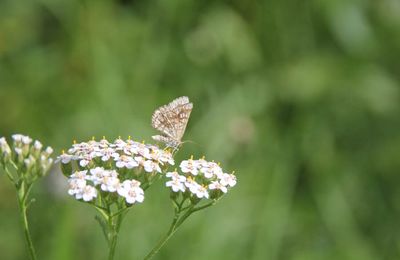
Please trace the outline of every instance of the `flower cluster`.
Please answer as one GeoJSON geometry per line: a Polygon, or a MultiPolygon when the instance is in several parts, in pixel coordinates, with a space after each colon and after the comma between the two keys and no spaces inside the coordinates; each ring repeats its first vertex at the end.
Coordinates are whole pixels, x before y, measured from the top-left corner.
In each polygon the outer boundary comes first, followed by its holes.
{"type": "Polygon", "coordinates": [[[170,180],[166,182],[166,186],[171,188],[172,192],[180,192],[185,193],[198,199],[206,198],[206,199],[210,198],[214,199],[220,197],[222,194],[227,193],[228,189],[236,185],[236,176],[232,174],[224,173],[221,167],[216,163],[207,161],[203,159],[195,160],[191,159],[182,161],[180,165],[181,174],[176,169],[175,171],[166,173],[166,175],[170,180]]]}
{"type": "Polygon", "coordinates": [[[82,199],[87,202],[94,200],[101,193],[105,194],[110,193],[117,194],[125,199],[126,203],[131,204],[144,201],[144,192],[141,186],[144,182],[149,183],[156,174],[162,172],[161,167],[175,164],[171,153],[160,149],[156,146],[137,142],[130,139],[126,140],[118,138],[112,144],[104,138],[99,141],[92,140],[88,142],[76,143],[67,152],[60,155],[57,160],[64,165],[69,166],[75,162],[75,170],[71,167],[63,167],[64,174],[68,176],[69,189],[68,193],[78,199],[82,199]]]}
{"type": "Polygon", "coordinates": [[[143,202],[144,198],[144,191],[140,186],[140,182],[133,179],[131,180],[124,180],[122,183],[118,177],[118,172],[114,170],[107,170],[102,167],[97,167],[89,170],[77,171],[72,174],[68,180],[69,186],[68,193],[78,199],[82,199],[87,202],[92,200],[97,197],[98,192],[96,187],[100,188],[101,191],[113,193],[117,192],[120,196],[124,197],[127,203],[132,204],[136,202],[143,202]]]}
{"type": "Polygon", "coordinates": [[[121,138],[116,139],[113,143],[110,143],[104,138],[99,141],[92,140],[88,142],[75,143],[69,150],[58,157],[58,161],[60,161],[64,164],[68,164],[71,161],[79,161],[79,167],[90,167],[99,163],[115,163],[116,168],[125,168],[130,169],[138,167],[143,167],[146,172],[157,172],[161,173],[160,165],[171,164],[169,165],[174,165],[174,161],[170,152],[159,149],[157,146],[137,142],[130,139],[126,140],[122,140],[121,138]]]}
{"type": "Polygon", "coordinates": [[[19,134],[12,135],[13,142],[11,148],[6,139],[7,138],[1,137],[0,140],[0,164],[5,167],[10,164],[20,173],[24,175],[24,178],[34,181],[38,177],[40,177],[46,174],[50,168],[54,160],[50,157],[54,150],[50,147],[43,149],[43,146],[41,142],[37,140],[33,140],[28,136],[23,135],[19,134]]]}

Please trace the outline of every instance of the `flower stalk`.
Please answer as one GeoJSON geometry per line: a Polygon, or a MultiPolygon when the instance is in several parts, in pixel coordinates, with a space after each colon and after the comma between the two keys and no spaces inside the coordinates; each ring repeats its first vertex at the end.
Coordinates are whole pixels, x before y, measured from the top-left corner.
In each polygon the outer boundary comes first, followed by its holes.
{"type": "Polygon", "coordinates": [[[17,195],[17,199],[21,224],[23,228],[25,241],[28,251],[29,258],[33,260],[37,259],[29,228],[27,213],[29,207],[34,200],[33,199],[29,200],[29,195],[34,183],[48,172],[52,164],[53,160],[50,156],[53,151],[51,147],[42,150],[43,146],[39,141],[33,141],[30,137],[18,134],[12,135],[13,141],[11,147],[3,136],[0,139],[0,164],[9,180],[15,187],[17,195]]]}
{"type": "Polygon", "coordinates": [[[153,248],[144,258],[144,260],[148,260],[154,257],[159,251],[168,241],[175,233],[178,229],[184,222],[184,221],[194,213],[198,211],[214,205],[217,201],[214,201],[201,206],[195,207],[195,203],[189,206],[183,207],[183,205],[186,199],[185,199],[180,203],[174,203],[175,207],[175,213],[172,222],[168,231],[153,248]]]}
{"type": "Polygon", "coordinates": [[[22,181],[21,185],[16,185],[17,191],[18,196],[17,196],[20,214],[20,219],[23,227],[25,240],[28,250],[29,256],[31,260],[35,260],[37,259],[30,232],[28,222],[27,215],[27,211],[30,204],[31,203],[26,201],[29,195],[32,185],[33,184],[27,184],[23,182],[22,181]],[[20,186],[19,188],[17,187],[20,186]]]}

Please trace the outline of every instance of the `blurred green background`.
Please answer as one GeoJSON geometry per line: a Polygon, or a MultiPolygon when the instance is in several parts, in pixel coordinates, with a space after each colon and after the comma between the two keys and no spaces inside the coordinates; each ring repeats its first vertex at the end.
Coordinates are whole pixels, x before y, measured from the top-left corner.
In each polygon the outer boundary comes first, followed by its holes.
{"type": "MultiPolygon", "coordinates": [[[[400,116],[399,98],[400,72],[400,0],[358,0],[228,1],[50,0],[0,0],[0,137],[22,132],[54,147],[57,153],[71,145],[73,139],[84,142],[93,136],[113,139],[119,135],[149,141],[156,132],[150,125],[152,110],[182,95],[189,95],[194,107],[184,139],[196,142],[184,144],[176,160],[187,158],[192,154],[220,161],[227,171],[237,170],[238,184],[218,205],[191,217],[155,259],[400,259],[400,116]]],[[[34,241],[39,259],[106,259],[106,243],[94,218],[95,210],[66,195],[65,179],[55,170],[34,187],[33,195],[37,198],[29,213],[34,241]]],[[[141,259],[167,230],[172,214],[167,190],[160,181],[146,192],[146,201],[129,213],[123,225],[115,259],[141,259]]],[[[18,219],[14,190],[5,176],[0,175],[0,259],[27,259],[21,228],[18,219]]]]}

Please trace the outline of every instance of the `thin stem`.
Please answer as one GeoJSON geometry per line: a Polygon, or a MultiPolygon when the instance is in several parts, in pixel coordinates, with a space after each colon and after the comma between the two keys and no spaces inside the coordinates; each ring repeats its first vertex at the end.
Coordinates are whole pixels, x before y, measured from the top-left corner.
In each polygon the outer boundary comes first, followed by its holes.
{"type": "Polygon", "coordinates": [[[29,193],[32,186],[32,184],[27,185],[26,189],[25,191],[25,187],[26,183],[22,182],[20,188],[18,191],[18,201],[20,212],[20,218],[23,226],[25,239],[28,249],[29,255],[31,260],[37,260],[33,244],[31,238],[28,222],[27,217],[27,212],[28,206],[26,202],[29,193]]]}
{"type": "Polygon", "coordinates": [[[158,253],[158,252],[164,245],[172,236],[176,231],[178,227],[177,224],[177,223],[179,219],[179,212],[177,212],[174,217],[169,229],[169,230],[166,234],[158,243],[144,258],[144,260],[146,260],[150,259],[155,255],[158,253]]]}
{"type": "Polygon", "coordinates": [[[115,214],[108,217],[108,235],[109,249],[109,253],[108,260],[113,260],[115,253],[116,246],[117,244],[118,236],[122,222],[123,219],[125,215],[126,211],[124,212],[119,213],[121,214],[115,214]]]}
{"type": "Polygon", "coordinates": [[[11,182],[15,184],[15,183],[14,179],[7,166],[4,166],[4,171],[5,171],[7,176],[10,180],[11,182]]]}
{"type": "Polygon", "coordinates": [[[198,211],[214,205],[218,200],[208,203],[202,206],[195,207],[195,205],[192,205],[182,208],[183,204],[186,199],[177,204],[178,203],[174,204],[177,206],[174,218],[172,222],[168,232],[165,235],[151,251],[145,256],[144,260],[148,260],[155,256],[158,252],[166,243],[173,235],[177,230],[189,216],[198,211]],[[182,216],[180,214],[184,212],[185,212],[182,216]]]}

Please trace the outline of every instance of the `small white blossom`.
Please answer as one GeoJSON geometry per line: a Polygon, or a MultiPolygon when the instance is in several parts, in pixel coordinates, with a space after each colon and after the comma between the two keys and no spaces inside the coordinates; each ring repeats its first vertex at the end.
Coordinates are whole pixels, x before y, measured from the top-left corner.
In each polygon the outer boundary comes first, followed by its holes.
{"type": "Polygon", "coordinates": [[[191,189],[193,189],[192,193],[194,193],[197,197],[201,199],[202,198],[207,198],[207,199],[209,198],[209,194],[206,187],[199,185],[196,186],[191,189]]]}
{"type": "Polygon", "coordinates": [[[104,137],[103,139],[99,141],[98,145],[99,147],[104,149],[109,147],[110,145],[110,144],[104,137]]]}
{"type": "Polygon", "coordinates": [[[53,153],[54,149],[53,151],[53,148],[52,148],[50,146],[46,147],[46,149],[44,151],[45,154],[49,156],[53,153]]]}
{"type": "Polygon", "coordinates": [[[207,178],[212,178],[215,176],[220,176],[223,172],[221,168],[217,163],[213,162],[208,162],[207,164],[203,163],[202,164],[203,167],[200,170],[204,175],[207,178]]]}
{"type": "Polygon", "coordinates": [[[194,179],[190,178],[187,178],[184,184],[185,184],[185,186],[189,189],[191,193],[195,194],[196,193],[198,189],[201,185],[197,183],[194,179]]]}
{"type": "Polygon", "coordinates": [[[103,183],[103,179],[106,173],[107,174],[108,174],[104,169],[103,167],[97,167],[95,168],[90,170],[90,175],[91,173],[90,179],[93,183],[96,186],[102,183],[103,183]]]}
{"type": "Polygon", "coordinates": [[[115,147],[117,151],[118,150],[124,150],[125,146],[126,148],[127,143],[123,140],[119,138],[114,141],[114,144],[110,145],[110,147],[115,147]]]}
{"type": "Polygon", "coordinates": [[[185,173],[190,173],[195,176],[198,174],[198,167],[199,165],[197,161],[190,159],[189,160],[185,160],[181,162],[180,167],[182,172],[185,173]]]}
{"type": "Polygon", "coordinates": [[[88,171],[86,170],[82,170],[84,171],[77,171],[73,173],[70,177],[70,178],[79,179],[87,179],[87,173],[88,171]]]}
{"type": "Polygon", "coordinates": [[[236,177],[235,175],[231,174],[223,173],[220,177],[220,182],[222,185],[231,187],[235,186],[237,182],[236,177]]]}
{"type": "Polygon", "coordinates": [[[5,138],[3,137],[1,137],[0,140],[0,151],[1,155],[5,157],[5,158],[9,158],[11,154],[11,150],[5,138]]]}
{"type": "Polygon", "coordinates": [[[166,177],[168,177],[174,180],[176,179],[181,182],[185,182],[186,181],[186,177],[179,174],[179,173],[175,171],[173,172],[168,172],[166,173],[166,177]]]}
{"type": "Polygon", "coordinates": [[[144,192],[140,187],[140,182],[139,182],[135,180],[125,180],[120,186],[117,191],[119,195],[125,197],[127,203],[132,204],[136,202],[143,202],[144,198],[144,192]]]}
{"type": "Polygon", "coordinates": [[[92,157],[90,155],[86,154],[80,157],[79,165],[82,167],[86,167],[89,164],[92,159],[92,157]]]}
{"type": "Polygon", "coordinates": [[[103,161],[107,161],[111,158],[115,159],[113,160],[118,160],[120,155],[112,148],[106,147],[108,148],[106,148],[102,150],[101,159],[103,161]]]}
{"type": "Polygon", "coordinates": [[[62,161],[60,162],[63,164],[68,164],[72,159],[73,161],[74,156],[71,155],[66,153],[64,153],[59,156],[57,158],[56,162],[62,161]]]}
{"type": "Polygon", "coordinates": [[[159,161],[163,164],[163,163],[167,163],[171,165],[174,165],[175,163],[171,153],[167,151],[162,151],[159,157],[159,161]]]}
{"type": "Polygon", "coordinates": [[[131,169],[138,166],[139,164],[133,158],[126,155],[120,155],[116,160],[116,167],[120,168],[124,168],[125,167],[129,169],[131,169]]]}
{"type": "Polygon", "coordinates": [[[152,172],[156,171],[160,173],[161,173],[161,169],[159,165],[155,162],[151,160],[148,160],[144,162],[143,167],[144,165],[144,170],[147,172],[152,172]]]}
{"type": "MultiPolygon", "coordinates": [[[[72,178],[68,180],[69,187],[68,192],[69,195],[72,195],[82,194],[83,189],[86,185],[86,180],[72,178]]],[[[81,195],[77,195],[79,196],[81,195]]]]}
{"type": "Polygon", "coordinates": [[[137,189],[132,189],[128,191],[126,197],[125,195],[126,201],[127,203],[132,204],[136,202],[142,203],[144,200],[144,193],[142,189],[140,188],[135,188],[137,189]]]}
{"type": "Polygon", "coordinates": [[[150,150],[146,145],[142,143],[138,143],[136,150],[137,148],[137,150],[135,154],[139,155],[147,159],[151,159],[151,155],[150,150]]]}
{"type": "Polygon", "coordinates": [[[33,146],[35,150],[41,150],[43,146],[41,142],[37,140],[35,140],[33,146]]]}
{"type": "Polygon", "coordinates": [[[120,181],[117,177],[111,176],[104,176],[102,181],[101,188],[104,191],[113,192],[117,191],[117,190],[120,186],[120,181]]]}
{"type": "Polygon", "coordinates": [[[135,156],[134,158],[136,162],[139,162],[137,163],[141,166],[143,166],[146,160],[144,157],[140,156],[135,156]]]}
{"type": "Polygon", "coordinates": [[[171,188],[174,192],[178,192],[179,191],[184,192],[185,190],[185,186],[183,182],[179,181],[179,179],[173,179],[170,181],[166,182],[166,186],[171,188]]]}
{"type": "Polygon", "coordinates": [[[22,144],[29,145],[32,141],[32,139],[28,136],[23,135],[19,134],[16,134],[12,135],[12,137],[16,145],[20,145],[22,144]]]}
{"type": "Polygon", "coordinates": [[[82,191],[82,199],[87,202],[93,200],[96,196],[97,198],[97,190],[93,187],[89,185],[88,185],[84,187],[82,191]]]}
{"type": "Polygon", "coordinates": [[[227,193],[227,189],[226,186],[223,185],[217,181],[213,181],[209,186],[209,189],[212,190],[221,190],[223,193],[227,193]]]}

